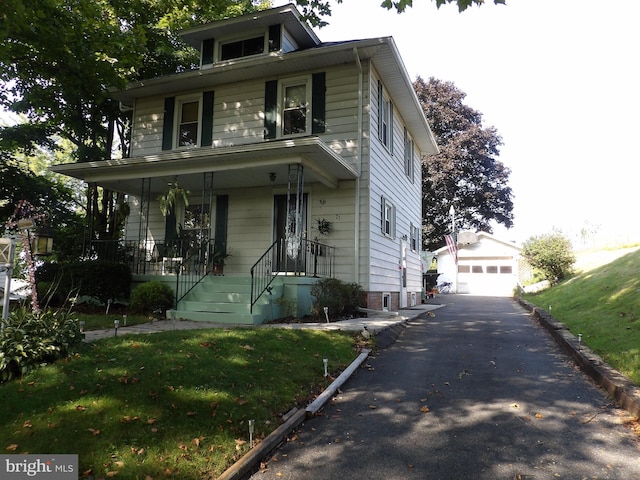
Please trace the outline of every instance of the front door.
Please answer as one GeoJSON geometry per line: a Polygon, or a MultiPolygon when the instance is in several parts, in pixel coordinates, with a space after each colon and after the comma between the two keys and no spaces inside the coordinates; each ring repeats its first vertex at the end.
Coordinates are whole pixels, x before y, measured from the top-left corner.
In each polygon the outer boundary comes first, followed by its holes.
{"type": "Polygon", "coordinates": [[[303,194],[300,203],[296,194],[287,195],[275,195],[274,200],[274,241],[277,241],[273,262],[274,266],[274,271],[290,273],[305,273],[305,266],[306,250],[303,240],[306,236],[307,228],[307,194],[303,194]]]}

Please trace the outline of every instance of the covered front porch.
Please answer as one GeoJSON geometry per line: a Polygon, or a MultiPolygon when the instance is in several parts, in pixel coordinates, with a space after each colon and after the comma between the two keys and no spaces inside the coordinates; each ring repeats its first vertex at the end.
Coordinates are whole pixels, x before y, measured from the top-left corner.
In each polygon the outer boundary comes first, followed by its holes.
{"type": "Polygon", "coordinates": [[[54,170],[127,194],[130,211],[123,239],[116,242],[103,241],[90,232],[86,256],[123,262],[129,264],[136,284],[152,279],[164,281],[176,291],[176,308],[166,314],[196,320],[257,324],[273,318],[273,314],[299,315],[308,314],[310,285],[319,278],[336,276],[336,247],[315,230],[316,212],[309,199],[311,191],[320,192],[325,199],[338,189],[341,181],[354,179],[358,174],[347,162],[316,137],[263,144],[172,152],[128,159],[58,166],[54,170]],[[178,187],[187,194],[187,198],[176,200],[169,211],[161,212],[160,200],[169,188],[178,187]]]}

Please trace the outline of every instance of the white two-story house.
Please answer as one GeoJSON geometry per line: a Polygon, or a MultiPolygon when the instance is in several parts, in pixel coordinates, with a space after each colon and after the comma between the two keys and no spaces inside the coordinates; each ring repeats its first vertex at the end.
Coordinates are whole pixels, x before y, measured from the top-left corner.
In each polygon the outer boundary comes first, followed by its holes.
{"type": "Polygon", "coordinates": [[[178,301],[174,315],[189,319],[256,324],[279,316],[309,313],[309,284],[325,276],[359,284],[366,293],[363,308],[393,310],[419,303],[422,287],[421,246],[421,159],[437,152],[436,144],[392,37],[323,43],[303,21],[293,4],[226,20],[221,20],[182,32],[182,38],[200,52],[200,69],[136,82],[113,94],[123,108],[132,110],[131,158],[54,166],[52,170],[128,194],[130,212],[122,245],[126,244],[137,281],[159,276],[177,287],[178,301]],[[168,210],[160,207],[160,199],[177,186],[188,195],[178,195],[168,210]],[[228,252],[222,276],[211,265],[220,252],[228,252]]]}

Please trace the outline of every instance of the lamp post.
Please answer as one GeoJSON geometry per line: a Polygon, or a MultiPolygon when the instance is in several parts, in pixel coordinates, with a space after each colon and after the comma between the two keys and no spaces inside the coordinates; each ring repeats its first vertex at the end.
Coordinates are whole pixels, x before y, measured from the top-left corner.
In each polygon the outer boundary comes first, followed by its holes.
{"type": "Polygon", "coordinates": [[[39,234],[37,230],[33,236],[33,246],[31,243],[32,237],[30,233],[30,229],[35,229],[37,221],[42,220],[45,215],[37,212],[35,207],[25,200],[21,200],[18,204],[12,216],[7,223],[7,227],[11,229],[17,229],[21,238],[23,250],[27,264],[29,276],[29,281],[31,290],[32,308],[34,315],[39,315],[41,311],[39,304],[37,293],[37,288],[35,278],[35,262],[33,256],[34,254],[50,253],[52,249],[53,240],[51,235],[45,235],[39,234]],[[44,252],[39,248],[43,246],[44,252]]]}

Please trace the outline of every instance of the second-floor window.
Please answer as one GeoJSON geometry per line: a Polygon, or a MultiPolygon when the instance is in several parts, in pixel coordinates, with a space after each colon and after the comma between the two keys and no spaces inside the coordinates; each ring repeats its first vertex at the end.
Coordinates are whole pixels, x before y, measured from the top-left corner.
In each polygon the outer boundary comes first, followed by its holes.
{"type": "Polygon", "coordinates": [[[383,145],[393,154],[393,143],[394,117],[393,104],[383,86],[381,81],[378,81],[378,138],[383,145]]]}
{"type": "Polygon", "coordinates": [[[414,178],[414,144],[413,140],[409,134],[407,129],[405,127],[404,132],[404,168],[405,174],[413,184],[414,178]]]}
{"type": "Polygon", "coordinates": [[[283,84],[283,101],[282,124],[282,135],[304,134],[307,133],[307,112],[308,108],[307,93],[307,84],[305,82],[288,85],[283,84]]]}
{"type": "Polygon", "coordinates": [[[264,131],[264,139],[272,139],[295,135],[303,135],[324,133],[326,128],[325,119],[326,77],[325,72],[319,72],[306,76],[282,80],[272,80],[265,82],[264,131]]]}
{"type": "Polygon", "coordinates": [[[200,108],[199,101],[195,100],[196,101],[187,101],[179,103],[179,114],[178,141],[177,143],[179,147],[192,147],[198,145],[198,136],[199,120],[200,116],[199,112],[200,108]]]}
{"type": "Polygon", "coordinates": [[[164,104],[162,138],[162,150],[170,150],[178,148],[185,148],[211,146],[213,142],[213,121],[214,91],[206,91],[199,94],[182,97],[165,97],[164,104]]]}

